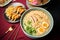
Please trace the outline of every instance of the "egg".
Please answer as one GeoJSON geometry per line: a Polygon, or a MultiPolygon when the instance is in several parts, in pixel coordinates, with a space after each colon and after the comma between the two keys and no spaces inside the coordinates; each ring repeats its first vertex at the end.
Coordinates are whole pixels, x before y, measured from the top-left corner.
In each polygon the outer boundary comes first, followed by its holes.
{"type": "Polygon", "coordinates": [[[41,27],[37,29],[37,32],[41,34],[43,34],[45,31],[46,30],[42,27],[41,27]]]}
{"type": "Polygon", "coordinates": [[[47,28],[49,27],[49,24],[47,22],[43,22],[42,25],[42,27],[47,28]]]}

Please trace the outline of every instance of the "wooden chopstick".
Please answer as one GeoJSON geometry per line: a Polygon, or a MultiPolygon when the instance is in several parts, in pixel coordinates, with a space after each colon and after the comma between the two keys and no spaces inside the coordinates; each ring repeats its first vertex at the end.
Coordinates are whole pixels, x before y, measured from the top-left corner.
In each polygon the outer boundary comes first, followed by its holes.
{"type": "Polygon", "coordinates": [[[15,27],[11,33],[10,33],[8,38],[5,40],[8,40],[13,34],[18,27],[19,26],[15,27]]]}
{"type": "Polygon", "coordinates": [[[20,29],[21,28],[19,28],[16,33],[15,38],[14,36],[14,40],[16,40],[16,38],[20,29]]]}
{"type": "MultiPolygon", "coordinates": [[[[7,33],[11,33],[8,31],[10,27],[8,29],[0,38],[3,39],[5,35],[6,37],[7,33]]],[[[15,28],[14,26],[10,26],[13,27],[13,31],[15,28]]]]}
{"type": "Polygon", "coordinates": [[[20,27],[19,27],[15,35],[14,40],[16,40],[16,38],[20,29],[20,27]]]}
{"type": "Polygon", "coordinates": [[[17,31],[18,25],[13,32],[12,32],[8,38],[8,40],[10,40],[11,37],[15,31],[16,29],[17,31]]]}
{"type": "Polygon", "coordinates": [[[15,40],[20,28],[19,26],[15,31],[13,37],[13,39],[12,38],[11,36],[8,40],[14,40],[15,40]]]}

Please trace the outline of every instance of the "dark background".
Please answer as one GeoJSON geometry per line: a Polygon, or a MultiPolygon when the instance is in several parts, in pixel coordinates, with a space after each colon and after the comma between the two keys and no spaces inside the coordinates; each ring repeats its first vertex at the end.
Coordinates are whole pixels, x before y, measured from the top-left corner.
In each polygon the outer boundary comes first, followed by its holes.
{"type": "Polygon", "coordinates": [[[42,6],[43,8],[46,7],[47,7],[47,10],[52,14],[54,21],[54,26],[52,30],[47,36],[37,39],[35,40],[60,40],[60,0],[51,0],[51,2],[46,5],[42,6]]]}

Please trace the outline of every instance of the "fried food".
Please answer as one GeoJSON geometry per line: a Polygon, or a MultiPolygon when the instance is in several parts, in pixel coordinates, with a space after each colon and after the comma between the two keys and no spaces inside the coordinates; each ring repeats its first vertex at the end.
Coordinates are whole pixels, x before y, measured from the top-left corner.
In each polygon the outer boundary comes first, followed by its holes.
{"type": "Polygon", "coordinates": [[[12,6],[9,6],[6,10],[5,12],[7,17],[8,17],[9,20],[15,21],[19,18],[20,18],[21,15],[25,10],[26,9],[21,6],[15,6],[17,7],[12,6]]]}

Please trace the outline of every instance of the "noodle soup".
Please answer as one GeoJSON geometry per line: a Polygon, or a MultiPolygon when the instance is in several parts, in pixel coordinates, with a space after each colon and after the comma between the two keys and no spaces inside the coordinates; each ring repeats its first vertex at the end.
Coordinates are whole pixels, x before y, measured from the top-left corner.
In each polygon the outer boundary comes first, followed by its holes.
{"type": "Polygon", "coordinates": [[[45,30],[46,32],[49,27],[50,23],[49,17],[45,14],[45,12],[38,10],[34,10],[29,12],[25,15],[25,16],[23,20],[23,22],[24,30],[29,34],[35,36],[39,36],[45,32],[45,30]]]}
{"type": "Polygon", "coordinates": [[[24,33],[25,34],[27,34],[25,35],[31,38],[40,38],[46,36],[48,34],[49,34],[53,27],[53,18],[50,13],[46,10],[42,8],[35,8],[37,7],[29,9],[22,14],[20,21],[22,30],[24,33]]]}

